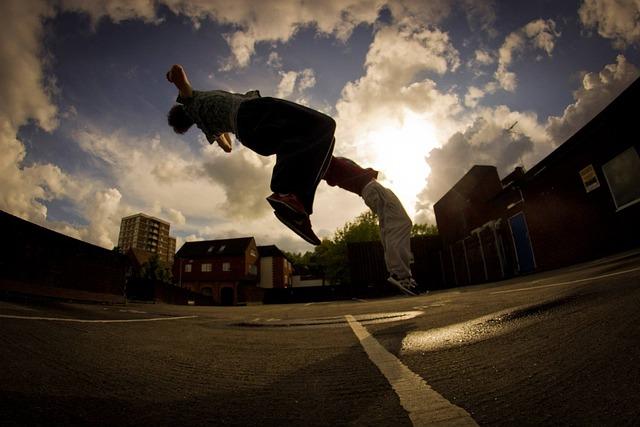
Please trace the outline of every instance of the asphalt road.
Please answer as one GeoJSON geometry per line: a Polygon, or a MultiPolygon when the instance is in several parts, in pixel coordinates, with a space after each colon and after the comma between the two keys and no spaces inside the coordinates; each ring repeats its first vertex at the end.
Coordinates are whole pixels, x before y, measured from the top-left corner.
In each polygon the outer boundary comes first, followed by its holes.
{"type": "Polygon", "coordinates": [[[640,253],[636,252],[570,268],[499,283],[436,292],[416,297],[398,297],[381,300],[237,307],[191,307],[145,304],[111,306],[0,300],[0,425],[293,425],[498,425],[639,425],[640,417],[640,253]]]}

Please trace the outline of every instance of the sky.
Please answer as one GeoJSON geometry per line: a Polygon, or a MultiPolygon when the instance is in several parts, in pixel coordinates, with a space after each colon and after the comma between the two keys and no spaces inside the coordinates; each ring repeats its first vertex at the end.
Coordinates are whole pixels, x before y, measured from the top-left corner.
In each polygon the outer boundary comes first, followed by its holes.
{"type": "MultiPolygon", "coordinates": [[[[640,0],[428,0],[261,0],[58,0],[5,0],[0,3],[0,201],[0,209],[68,235],[110,249],[117,245],[121,217],[141,212],[169,221],[179,247],[186,241],[254,236],[259,245],[275,244],[287,251],[301,252],[314,249],[277,221],[266,201],[274,157],[260,157],[236,141],[230,155],[209,144],[197,128],[178,136],[166,123],[166,113],[175,102],[176,90],[164,77],[171,64],[183,64],[195,89],[241,92],[257,89],[264,95],[284,98],[330,114],[337,121],[335,153],[381,171],[380,181],[397,194],[415,223],[434,223],[433,206],[474,164],[495,165],[502,177],[520,165],[530,169],[585,124],[640,75],[640,0]]],[[[330,238],[337,229],[367,209],[360,197],[323,183],[319,185],[311,221],[318,236],[330,238]]]]}

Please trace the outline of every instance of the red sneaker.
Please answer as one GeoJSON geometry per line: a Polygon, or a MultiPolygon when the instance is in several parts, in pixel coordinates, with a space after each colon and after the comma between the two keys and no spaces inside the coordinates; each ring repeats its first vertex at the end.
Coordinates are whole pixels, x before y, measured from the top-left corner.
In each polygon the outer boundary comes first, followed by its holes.
{"type": "Polygon", "coordinates": [[[315,234],[312,229],[308,215],[301,216],[292,210],[282,208],[274,211],[275,216],[285,225],[310,244],[316,245],[320,245],[321,241],[315,234]]]}
{"type": "Polygon", "coordinates": [[[294,215],[301,217],[309,216],[304,207],[295,194],[282,194],[274,193],[265,199],[271,204],[271,205],[275,211],[282,211],[283,208],[291,211],[294,215]]]}

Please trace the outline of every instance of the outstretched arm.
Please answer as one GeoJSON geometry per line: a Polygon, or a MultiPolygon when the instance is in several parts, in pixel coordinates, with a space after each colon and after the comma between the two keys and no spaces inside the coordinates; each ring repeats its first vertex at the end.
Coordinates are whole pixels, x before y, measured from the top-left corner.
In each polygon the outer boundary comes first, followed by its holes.
{"type": "Polygon", "coordinates": [[[182,66],[178,64],[174,64],[171,68],[166,75],[167,80],[175,85],[179,91],[181,97],[186,98],[191,97],[193,92],[192,87],[182,66]]]}

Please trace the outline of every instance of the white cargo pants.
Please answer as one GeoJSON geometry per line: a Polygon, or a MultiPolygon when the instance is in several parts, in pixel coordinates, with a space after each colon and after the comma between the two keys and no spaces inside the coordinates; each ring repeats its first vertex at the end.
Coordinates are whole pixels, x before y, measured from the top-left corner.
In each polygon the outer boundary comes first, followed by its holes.
{"type": "Polygon", "coordinates": [[[410,237],[412,222],[396,195],[389,189],[384,187],[377,180],[373,180],[363,188],[361,195],[367,205],[378,217],[382,244],[384,250],[385,262],[388,272],[401,279],[411,277],[410,263],[414,260],[410,247],[410,237]]]}

